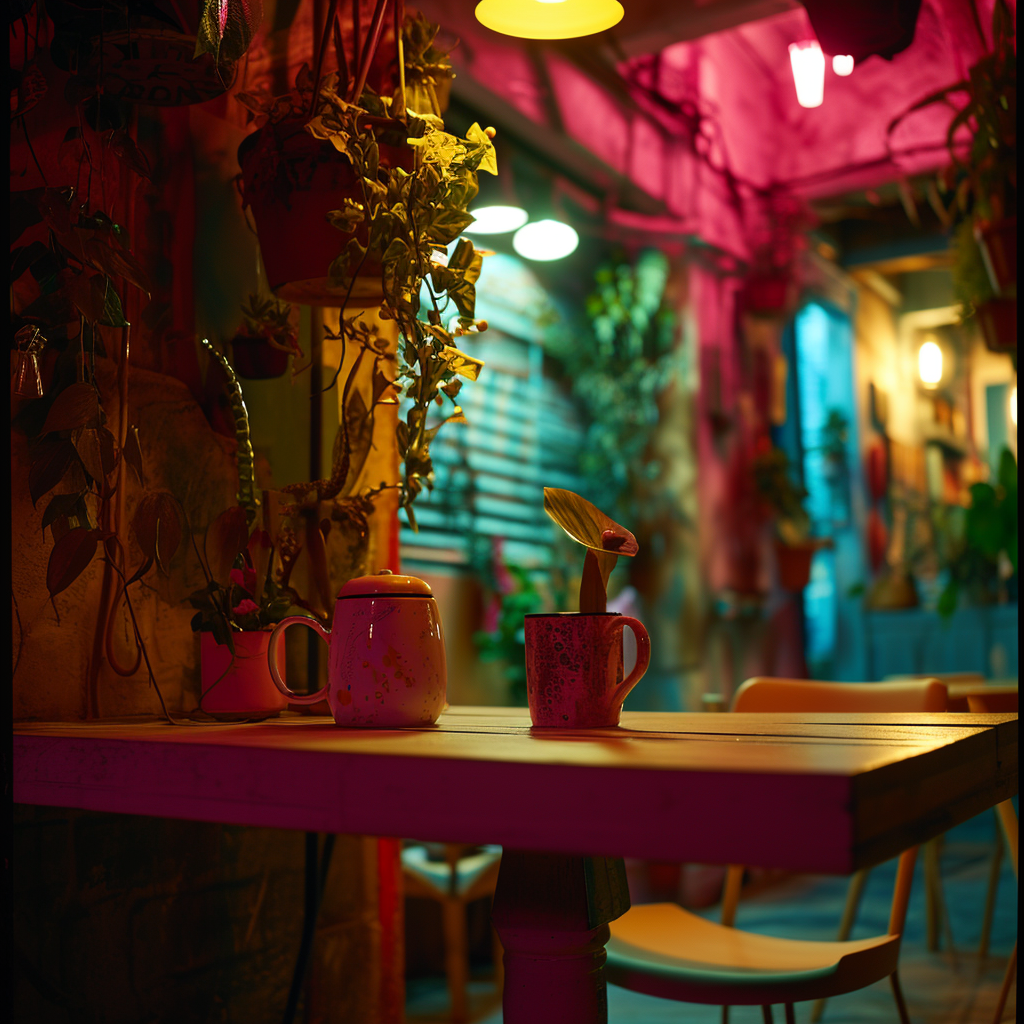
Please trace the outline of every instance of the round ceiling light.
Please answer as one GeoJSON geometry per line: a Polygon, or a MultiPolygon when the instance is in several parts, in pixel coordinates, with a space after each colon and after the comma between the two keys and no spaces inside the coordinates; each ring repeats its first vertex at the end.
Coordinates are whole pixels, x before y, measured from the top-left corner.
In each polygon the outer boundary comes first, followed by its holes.
{"type": "Polygon", "coordinates": [[[803,108],[815,108],[822,104],[824,87],[825,59],[819,44],[816,40],[806,40],[801,42],[790,44],[789,53],[798,102],[803,108]]]}
{"type": "Polygon", "coordinates": [[[617,24],[624,16],[624,10],[619,0],[480,0],[475,9],[476,19],[486,27],[501,34],[530,39],[565,39],[581,37],[607,30],[617,24]]]}
{"type": "Polygon", "coordinates": [[[468,212],[475,218],[474,222],[465,229],[465,234],[476,235],[500,234],[514,231],[526,224],[529,218],[528,212],[518,207],[503,205],[495,205],[476,208],[468,212]]]}
{"type": "Polygon", "coordinates": [[[853,73],[855,61],[852,55],[835,55],[832,59],[832,66],[834,73],[838,76],[844,77],[853,73]]]}
{"type": "Polygon", "coordinates": [[[571,254],[578,246],[579,236],[571,226],[559,221],[546,219],[527,224],[519,229],[513,237],[513,247],[520,256],[533,261],[551,261],[561,259],[571,254]]]}

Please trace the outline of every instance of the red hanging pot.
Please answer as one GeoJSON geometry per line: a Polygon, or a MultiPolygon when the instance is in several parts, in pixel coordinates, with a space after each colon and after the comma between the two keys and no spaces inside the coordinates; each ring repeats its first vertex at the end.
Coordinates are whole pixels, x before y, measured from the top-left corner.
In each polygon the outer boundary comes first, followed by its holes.
{"type": "Polygon", "coordinates": [[[274,346],[263,338],[254,338],[238,334],[232,341],[233,367],[237,375],[244,379],[257,380],[281,377],[287,370],[289,353],[274,346]]]}
{"type": "Polygon", "coordinates": [[[999,353],[1017,352],[1017,303],[1015,298],[997,298],[981,304],[976,309],[976,314],[987,347],[992,351],[999,353]]]}
{"type": "Polygon", "coordinates": [[[788,544],[777,538],[775,542],[775,551],[779,585],[785,590],[797,592],[803,590],[809,582],[814,554],[823,548],[831,547],[832,543],[829,539],[815,538],[800,544],[788,544]]]}
{"type": "Polygon", "coordinates": [[[975,224],[974,232],[990,282],[997,295],[1001,295],[1016,284],[1016,237],[1017,219],[1015,215],[992,224],[975,224]]]}
{"type": "Polygon", "coordinates": [[[793,280],[788,271],[784,272],[754,274],[747,278],[742,293],[743,306],[748,312],[757,315],[783,315],[792,307],[793,293],[793,280]]]}
{"type": "Polygon", "coordinates": [[[869,492],[872,500],[877,501],[884,497],[887,489],[888,476],[887,453],[885,443],[880,440],[875,442],[867,452],[866,467],[866,473],[869,492]]]}
{"type": "MultiPolygon", "coordinates": [[[[330,211],[343,208],[346,199],[360,203],[364,202],[363,189],[349,160],[328,142],[311,137],[301,121],[290,120],[267,126],[247,137],[239,147],[238,158],[242,173],[243,203],[252,209],[269,285],[277,296],[288,301],[314,306],[341,305],[347,290],[331,285],[327,277],[330,265],[353,236],[334,228],[325,218],[330,211]]],[[[371,257],[364,261],[352,294],[355,298],[378,303],[383,297],[380,287],[381,265],[371,257]]],[[[413,168],[412,149],[379,143],[381,165],[413,168]]],[[[368,227],[362,223],[353,235],[365,247],[368,227]]]]}

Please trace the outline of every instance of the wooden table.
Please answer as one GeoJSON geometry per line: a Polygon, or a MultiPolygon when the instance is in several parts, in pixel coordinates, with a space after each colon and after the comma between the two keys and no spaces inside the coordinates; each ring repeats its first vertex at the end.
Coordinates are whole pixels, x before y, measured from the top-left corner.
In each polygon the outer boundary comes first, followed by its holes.
{"type": "Polygon", "coordinates": [[[18,725],[14,739],[13,791],[16,802],[247,825],[500,845],[505,848],[493,917],[505,950],[505,1024],[593,1024],[607,1019],[603,963],[608,924],[628,908],[622,856],[709,863],[746,863],[800,871],[845,873],[886,860],[1017,793],[1017,716],[941,714],[851,715],[624,713],[619,729],[559,733],[531,731],[525,709],[450,708],[435,727],[398,731],[339,730],[326,719],[289,717],[258,724],[177,727],[154,721],[18,725]]]}

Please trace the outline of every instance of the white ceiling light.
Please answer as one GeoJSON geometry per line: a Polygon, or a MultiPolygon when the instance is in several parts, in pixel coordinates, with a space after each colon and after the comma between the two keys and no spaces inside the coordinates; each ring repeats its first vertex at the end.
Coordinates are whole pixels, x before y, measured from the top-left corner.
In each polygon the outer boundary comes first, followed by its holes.
{"type": "Polygon", "coordinates": [[[832,59],[832,67],[835,74],[842,77],[850,75],[854,69],[854,58],[850,55],[835,55],[832,59]]]}
{"type": "Polygon", "coordinates": [[[513,247],[520,256],[535,261],[551,261],[561,259],[571,254],[578,246],[579,236],[571,226],[562,222],[550,219],[529,223],[519,229],[513,237],[513,247]]]}
{"type": "Polygon", "coordinates": [[[924,342],[919,349],[918,358],[919,375],[922,382],[926,387],[935,388],[941,382],[943,374],[943,352],[936,342],[930,340],[924,342]]]}
{"type": "Polygon", "coordinates": [[[820,106],[823,101],[825,58],[819,44],[815,39],[789,44],[789,52],[798,102],[802,107],[811,108],[820,106]]]}
{"type": "Polygon", "coordinates": [[[529,218],[528,213],[519,207],[503,205],[483,206],[469,211],[475,219],[473,223],[465,229],[465,233],[472,235],[500,234],[516,230],[526,224],[529,218]]]}

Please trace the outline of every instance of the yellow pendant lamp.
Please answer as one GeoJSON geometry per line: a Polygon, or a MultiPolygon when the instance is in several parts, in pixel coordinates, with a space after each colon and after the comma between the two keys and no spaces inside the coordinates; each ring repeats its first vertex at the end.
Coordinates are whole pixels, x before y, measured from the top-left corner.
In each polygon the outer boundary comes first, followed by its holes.
{"type": "Polygon", "coordinates": [[[530,39],[565,39],[585,36],[610,29],[622,19],[624,11],[618,0],[480,0],[475,10],[477,20],[486,27],[501,34],[530,39]]]}

